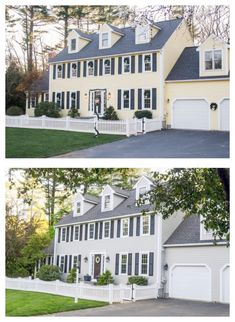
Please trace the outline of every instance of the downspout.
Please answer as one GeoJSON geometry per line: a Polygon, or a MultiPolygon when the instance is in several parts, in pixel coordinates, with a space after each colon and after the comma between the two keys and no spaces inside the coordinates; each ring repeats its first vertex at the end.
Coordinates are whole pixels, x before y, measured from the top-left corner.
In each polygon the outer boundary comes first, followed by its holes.
{"type": "Polygon", "coordinates": [[[156,261],[157,269],[157,279],[156,277],[157,287],[158,292],[161,287],[162,273],[162,216],[163,215],[159,214],[157,216],[158,219],[157,224],[157,257],[156,261]]]}
{"type": "Polygon", "coordinates": [[[160,110],[159,117],[163,128],[164,114],[164,86],[165,82],[164,77],[164,49],[163,47],[160,51],[160,84],[159,101],[159,108],[160,106],[159,112],[160,110]]]}
{"type": "Polygon", "coordinates": [[[58,236],[58,230],[56,227],[55,231],[54,242],[54,247],[53,262],[54,267],[56,264],[56,241],[58,238],[57,234],[58,236]]]}

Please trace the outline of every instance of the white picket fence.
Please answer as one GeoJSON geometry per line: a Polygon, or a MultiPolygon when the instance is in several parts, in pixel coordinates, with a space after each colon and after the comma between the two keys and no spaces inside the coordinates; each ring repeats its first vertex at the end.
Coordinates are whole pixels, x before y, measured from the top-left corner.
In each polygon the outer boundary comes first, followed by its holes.
{"type": "Polygon", "coordinates": [[[30,117],[26,115],[20,116],[6,116],[6,122],[5,120],[6,127],[28,128],[45,129],[53,129],[71,131],[84,132],[91,133],[95,133],[95,128],[102,134],[110,134],[125,135],[128,137],[132,135],[136,135],[139,133],[145,133],[153,131],[161,130],[161,124],[160,120],[156,119],[151,119],[151,120],[144,118],[140,120],[136,119],[118,120],[114,121],[110,120],[97,120],[97,118],[85,119],[76,119],[68,117],[60,118],[52,118],[44,116],[40,117],[30,117]]]}
{"type": "Polygon", "coordinates": [[[32,280],[29,278],[6,278],[6,288],[9,289],[29,291],[48,293],[52,294],[65,296],[77,298],[109,302],[111,304],[116,302],[122,303],[125,301],[133,301],[147,299],[157,298],[157,286],[154,284],[146,286],[128,285],[121,284],[117,285],[112,284],[105,286],[98,286],[82,282],[78,283],[65,283],[59,280],[53,281],[48,282],[37,279],[32,280]]]}

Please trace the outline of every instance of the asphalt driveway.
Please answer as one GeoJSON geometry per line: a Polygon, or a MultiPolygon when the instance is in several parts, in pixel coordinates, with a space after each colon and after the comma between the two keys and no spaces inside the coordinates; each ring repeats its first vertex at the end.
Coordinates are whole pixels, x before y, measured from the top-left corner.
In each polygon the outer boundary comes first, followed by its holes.
{"type": "Polygon", "coordinates": [[[225,304],[214,303],[210,303],[197,301],[191,301],[172,299],[159,299],[155,300],[146,300],[134,302],[129,302],[122,304],[115,304],[103,307],[83,310],[75,311],[63,312],[50,315],[51,316],[229,316],[229,305],[225,304]]]}
{"type": "Polygon", "coordinates": [[[134,136],[118,141],[82,150],[70,152],[56,157],[65,158],[229,158],[229,132],[211,131],[179,130],[162,130],[142,135],[134,136]]]}

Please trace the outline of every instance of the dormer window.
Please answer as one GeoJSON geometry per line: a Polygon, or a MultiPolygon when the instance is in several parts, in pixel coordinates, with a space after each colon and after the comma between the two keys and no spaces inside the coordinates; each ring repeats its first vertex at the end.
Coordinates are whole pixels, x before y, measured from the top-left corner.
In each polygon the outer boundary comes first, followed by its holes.
{"type": "Polygon", "coordinates": [[[107,75],[111,74],[111,60],[109,59],[105,59],[104,62],[104,74],[107,75]]]}
{"type": "Polygon", "coordinates": [[[106,31],[105,33],[102,33],[101,36],[101,42],[102,48],[107,48],[109,44],[109,35],[106,31]]]}
{"type": "Polygon", "coordinates": [[[136,44],[147,43],[149,42],[149,25],[143,25],[145,26],[139,25],[136,28],[136,44]]]}
{"type": "Polygon", "coordinates": [[[93,76],[94,74],[94,61],[88,61],[88,74],[89,76],[93,76]]]}
{"type": "Polygon", "coordinates": [[[144,62],[143,67],[144,65],[144,71],[151,71],[152,69],[152,55],[150,54],[145,54],[147,55],[143,55],[144,62]]]}
{"type": "Polygon", "coordinates": [[[71,74],[72,77],[76,77],[77,75],[77,64],[76,63],[72,63],[71,74]]]}
{"type": "Polygon", "coordinates": [[[222,69],[222,50],[211,50],[209,51],[205,51],[205,69],[208,70],[215,70],[222,69]]]}
{"type": "Polygon", "coordinates": [[[110,209],[111,205],[111,196],[110,195],[106,195],[105,197],[104,195],[104,209],[110,209]]]}
{"type": "Polygon", "coordinates": [[[72,38],[74,39],[71,39],[71,51],[75,51],[76,49],[76,38],[72,38]]]}
{"type": "Polygon", "coordinates": [[[76,204],[76,214],[79,215],[81,214],[81,202],[78,201],[76,204]]]}
{"type": "Polygon", "coordinates": [[[62,65],[57,65],[57,78],[62,78],[62,65]]]}

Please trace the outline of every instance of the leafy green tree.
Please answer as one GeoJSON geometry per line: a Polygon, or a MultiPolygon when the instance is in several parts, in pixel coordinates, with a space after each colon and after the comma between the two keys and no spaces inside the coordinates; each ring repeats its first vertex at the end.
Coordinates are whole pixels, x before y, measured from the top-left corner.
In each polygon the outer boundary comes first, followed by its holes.
{"type": "Polygon", "coordinates": [[[230,209],[229,180],[229,169],[199,168],[188,168],[184,169],[173,169],[169,170],[165,173],[154,172],[154,187],[141,201],[142,204],[147,197],[154,206],[155,213],[161,213],[164,219],[167,218],[177,211],[182,211],[186,216],[195,215],[201,216],[207,230],[212,230],[215,236],[229,240],[230,224],[229,207],[230,209]]]}
{"type": "Polygon", "coordinates": [[[108,120],[117,120],[119,119],[117,114],[113,106],[109,106],[105,111],[104,114],[103,119],[108,120]]]}

